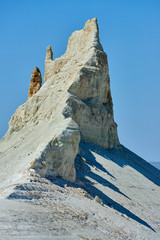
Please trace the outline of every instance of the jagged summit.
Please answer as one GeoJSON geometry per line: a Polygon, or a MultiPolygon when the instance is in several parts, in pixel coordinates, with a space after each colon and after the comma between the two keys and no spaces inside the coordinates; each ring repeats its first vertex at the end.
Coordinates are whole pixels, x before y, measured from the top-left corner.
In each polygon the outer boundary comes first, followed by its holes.
{"type": "Polygon", "coordinates": [[[69,181],[75,181],[76,175],[74,164],[75,158],[78,152],[80,139],[91,141],[105,148],[110,148],[119,146],[119,142],[117,134],[117,126],[113,118],[113,107],[110,89],[110,82],[108,68],[107,56],[104,52],[99,40],[99,32],[96,18],[88,20],[83,29],[79,31],[74,32],[69,39],[67,49],[65,54],[59,58],[52,61],[53,55],[51,46],[47,47],[45,63],[45,83],[36,94],[31,97],[28,101],[18,108],[16,112],[12,117],[9,124],[9,129],[5,137],[1,142],[0,149],[2,149],[4,159],[7,159],[8,169],[12,166],[13,162],[16,167],[15,171],[22,172],[33,167],[41,176],[60,176],[69,181]]]}
{"type": "Polygon", "coordinates": [[[53,53],[50,45],[47,48],[45,62],[45,83],[40,87],[41,79],[40,70],[36,67],[32,74],[29,92],[30,96],[26,103],[19,107],[11,118],[8,131],[5,136],[0,142],[0,162],[1,166],[0,181],[0,235],[0,239],[60,239],[65,240],[97,239],[101,240],[108,239],[147,239],[151,240],[160,239],[160,225],[159,206],[160,193],[159,189],[160,183],[160,171],[124,147],[120,145],[117,133],[117,125],[114,120],[113,111],[113,104],[111,95],[107,56],[104,52],[99,39],[99,32],[96,18],[87,21],[82,30],[74,32],[69,39],[67,49],[64,55],[53,61],[53,53]]]}

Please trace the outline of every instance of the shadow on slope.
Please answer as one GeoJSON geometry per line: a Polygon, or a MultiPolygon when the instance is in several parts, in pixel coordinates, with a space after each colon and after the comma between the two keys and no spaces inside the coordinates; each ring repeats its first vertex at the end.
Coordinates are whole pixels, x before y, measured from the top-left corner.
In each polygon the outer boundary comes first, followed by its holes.
{"type": "MultiPolygon", "coordinates": [[[[57,185],[61,187],[64,187],[65,185],[73,187],[80,188],[84,189],[88,194],[94,198],[97,196],[101,199],[102,199],[104,204],[118,211],[119,213],[127,215],[130,218],[134,220],[148,228],[155,232],[156,232],[148,223],[144,221],[140,218],[124,207],[115,201],[110,198],[101,191],[94,186],[93,186],[92,182],[86,179],[84,174],[83,178],[81,174],[81,176],[80,180],[84,182],[86,182],[82,185],[69,183],[62,179],[57,178],[53,180],[51,180],[52,183],[57,185]]],[[[77,160],[78,161],[81,159],[77,160]]]]}
{"type": "MultiPolygon", "coordinates": [[[[65,185],[77,188],[82,188],[90,195],[94,198],[97,196],[102,200],[105,205],[114,209],[120,213],[125,215],[155,232],[155,230],[146,222],[117,202],[113,200],[96,187],[97,182],[104,186],[109,188],[125,197],[130,201],[130,198],[120,191],[119,188],[98,174],[98,170],[96,175],[96,172],[91,171],[91,167],[97,168],[99,170],[105,173],[114,179],[116,178],[109,172],[99,163],[96,160],[96,159],[92,153],[93,152],[97,153],[107,159],[113,161],[121,167],[128,165],[132,167],[138,171],[146,177],[154,182],[158,185],[159,183],[154,175],[156,171],[160,172],[142,159],[127,149],[122,146],[122,148],[118,150],[119,149],[106,150],[94,144],[90,143],[80,142],[81,153],[76,158],[75,165],[76,163],[77,176],[77,180],[74,184],[66,182],[65,180],[58,178],[53,179],[49,179],[51,183],[59,186],[63,188],[65,185]],[[149,170],[150,165],[152,168],[150,172],[150,168],[149,170]],[[137,163],[139,159],[140,163],[137,163]],[[143,163],[145,165],[143,168],[143,163]]],[[[8,197],[10,199],[20,199],[31,200],[35,198],[39,199],[41,197],[40,193],[47,191],[45,186],[44,190],[40,185],[40,189],[37,190],[37,195],[35,193],[32,181],[31,183],[23,186],[19,186],[14,189],[18,192],[15,192],[8,197]],[[26,195],[26,191],[30,192],[26,195]]],[[[37,189],[37,185],[35,184],[35,185],[37,189]]]]}
{"type": "MultiPolygon", "coordinates": [[[[110,177],[115,178],[115,177],[106,170],[101,164],[97,162],[95,157],[94,156],[91,151],[93,151],[101,155],[102,156],[107,158],[108,153],[109,154],[113,154],[113,153],[109,153],[109,151],[105,150],[94,144],[90,143],[90,144],[83,142],[81,142],[80,145],[81,151],[81,155],[78,155],[75,162],[76,162],[77,178],[77,183],[75,184],[68,183],[65,181],[61,179],[54,179],[52,182],[62,187],[66,184],[69,186],[81,188],[85,190],[90,195],[94,198],[97,196],[101,199],[102,199],[104,204],[118,211],[119,213],[127,215],[130,218],[147,227],[153,231],[155,232],[155,230],[146,222],[121,205],[115,201],[110,198],[100,190],[94,186],[94,182],[90,181],[88,177],[103,185],[104,186],[108,187],[127,198],[130,200],[130,198],[123,193],[114,185],[102,177],[95,173],[91,171],[91,167],[94,167],[104,172],[110,176],[110,177]]],[[[126,165],[124,160],[121,159],[119,164],[122,166],[126,165]]],[[[115,150],[121,152],[117,152],[122,154],[122,150],[115,150]]],[[[120,157],[119,154],[115,153],[113,149],[114,155],[115,154],[120,157]]],[[[117,163],[118,165],[118,161],[117,159],[117,163]]],[[[127,152],[128,153],[129,149],[127,152]]]]}
{"type": "Polygon", "coordinates": [[[84,144],[80,143],[81,153],[80,155],[77,155],[76,161],[77,177],[79,178],[86,183],[88,182],[92,183],[87,179],[84,177],[87,176],[94,180],[102,185],[107,187],[122,195],[130,200],[131,200],[128,196],[121,192],[118,187],[117,187],[106,179],[101,176],[100,175],[93,172],[90,167],[94,167],[95,169],[103,171],[105,173],[111,177],[115,179],[115,177],[104,168],[101,164],[96,161],[96,159],[89,149],[88,146],[88,144],[84,144]]]}
{"type": "Polygon", "coordinates": [[[77,156],[76,161],[77,177],[83,182],[85,182],[84,186],[80,186],[85,190],[93,197],[97,196],[102,199],[104,204],[116,210],[122,214],[124,214],[141,224],[149,228],[153,231],[155,232],[155,230],[146,222],[118,203],[110,198],[101,191],[95,187],[91,181],[85,178],[87,177],[87,176],[95,180],[101,184],[112,189],[113,190],[127,198],[131,199],[123,193],[115,186],[111,183],[97,174],[93,173],[91,170],[90,166],[95,167],[105,172],[110,176],[115,177],[106,170],[101,164],[96,161],[96,159],[92,153],[91,150],[93,151],[93,147],[95,152],[101,155],[100,149],[101,151],[105,151],[107,150],[101,148],[98,146],[94,144],[89,144],[81,141],[80,146],[81,152],[81,156],[79,155],[77,156]],[[86,164],[84,164],[83,156],[86,160],[86,164]]]}
{"type": "Polygon", "coordinates": [[[111,160],[115,163],[121,167],[127,166],[127,165],[133,168],[149,180],[156,184],[156,185],[160,186],[160,170],[159,170],[143,159],[122,145],[121,145],[119,149],[114,148],[112,149],[104,149],[97,145],[92,143],[89,143],[85,144],[85,142],[81,142],[80,147],[85,150],[84,151],[85,153],[93,157],[94,157],[92,153],[93,152],[97,153],[103,157],[109,160],[111,160]]]}

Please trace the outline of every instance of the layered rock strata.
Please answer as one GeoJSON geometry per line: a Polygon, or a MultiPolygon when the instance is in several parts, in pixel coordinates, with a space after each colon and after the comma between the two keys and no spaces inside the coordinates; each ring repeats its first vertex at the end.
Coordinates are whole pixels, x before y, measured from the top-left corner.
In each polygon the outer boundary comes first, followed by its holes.
{"type": "Polygon", "coordinates": [[[31,75],[31,79],[30,86],[28,92],[28,99],[38,92],[42,85],[42,80],[41,73],[38,67],[35,67],[35,68],[32,73],[31,75]]]}
{"type": "Polygon", "coordinates": [[[45,83],[38,92],[29,99],[26,103],[19,107],[9,123],[9,129],[6,135],[2,140],[0,144],[0,153],[2,150],[3,163],[7,164],[6,172],[2,177],[4,182],[7,172],[12,168],[12,173],[16,173],[16,176],[11,176],[16,182],[17,176],[24,176],[28,169],[32,169],[42,176],[47,177],[52,177],[59,176],[70,182],[74,182],[76,178],[76,173],[74,164],[75,158],[78,152],[80,139],[91,141],[105,148],[111,148],[119,146],[119,142],[117,132],[117,126],[114,121],[113,112],[113,105],[111,95],[109,74],[107,56],[104,52],[99,40],[99,33],[96,18],[88,20],[83,29],[79,31],[74,32],[69,39],[66,53],[58,59],[52,60],[53,54],[50,45],[47,49],[45,64],[45,83]]]}

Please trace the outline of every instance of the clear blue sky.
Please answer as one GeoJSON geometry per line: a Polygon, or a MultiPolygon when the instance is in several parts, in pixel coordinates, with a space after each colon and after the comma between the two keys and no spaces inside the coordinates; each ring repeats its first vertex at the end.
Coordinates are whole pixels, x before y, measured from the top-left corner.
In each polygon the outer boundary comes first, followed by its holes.
{"type": "Polygon", "coordinates": [[[160,161],[160,0],[98,0],[100,1],[88,0],[74,1],[70,0],[66,1],[62,0],[53,1],[45,0],[13,0],[1,0],[0,3],[0,96],[0,138],[4,135],[7,130],[10,117],[14,113],[18,106],[24,103],[27,99],[28,90],[31,74],[35,66],[39,67],[44,76],[44,66],[45,54],[47,45],[52,45],[55,59],[65,52],[68,38],[73,31],[83,28],[86,21],[93,17],[97,17],[100,31],[100,39],[104,49],[108,56],[112,95],[114,104],[115,120],[118,125],[118,132],[121,143],[148,161],[160,161]]]}

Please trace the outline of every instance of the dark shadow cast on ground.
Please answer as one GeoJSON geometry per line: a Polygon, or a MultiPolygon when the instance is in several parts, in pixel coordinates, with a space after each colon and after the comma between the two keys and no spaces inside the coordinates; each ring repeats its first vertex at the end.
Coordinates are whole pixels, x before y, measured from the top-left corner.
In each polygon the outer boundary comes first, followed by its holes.
{"type": "MultiPolygon", "coordinates": [[[[156,232],[149,224],[140,218],[124,207],[115,201],[110,198],[101,191],[94,186],[92,184],[90,181],[86,180],[85,184],[83,185],[69,183],[62,179],[57,178],[53,180],[51,180],[52,183],[57,185],[61,187],[64,187],[65,185],[73,187],[80,188],[84,189],[88,194],[94,198],[96,196],[97,196],[101,199],[102,199],[104,204],[109,207],[112,208],[122,214],[124,214],[135,221],[136,221],[141,224],[155,232],[156,232]]],[[[85,180],[84,178],[83,180],[85,180]]]]}
{"type": "MultiPolygon", "coordinates": [[[[77,181],[74,183],[70,183],[60,178],[50,178],[49,180],[54,184],[60,187],[64,188],[66,185],[71,187],[84,189],[93,199],[97,196],[101,199],[106,206],[112,208],[118,212],[123,215],[124,214],[138,223],[150,229],[155,232],[155,231],[149,224],[139,217],[120,204],[109,197],[103,192],[97,188],[95,183],[98,183],[106,187],[111,189],[117,193],[121,194],[122,196],[126,198],[130,201],[131,199],[122,192],[114,184],[110,182],[99,174],[98,172],[101,171],[106,174],[112,179],[116,179],[111,173],[104,168],[101,164],[96,161],[96,158],[93,153],[95,152],[106,159],[106,161],[113,161],[121,167],[128,165],[133,168],[153,182],[158,185],[160,185],[160,178],[156,178],[156,174],[159,174],[160,171],[155,168],[139,157],[124,147],[122,145],[120,149],[113,149],[107,150],[100,147],[92,143],[80,142],[80,154],[78,154],[76,158],[75,163],[77,174],[77,181]],[[96,168],[96,171],[92,171],[92,168],[96,168]]],[[[33,185],[31,189],[27,187],[27,186],[22,186],[16,187],[16,190],[21,190],[22,192],[16,192],[12,194],[7,198],[11,199],[15,199],[13,198],[20,199],[31,200],[35,196],[29,195],[23,194],[23,191],[33,191],[33,185]]],[[[38,198],[41,196],[36,196],[38,198]]]]}
{"type": "MultiPolygon", "coordinates": [[[[122,145],[121,144],[119,148],[106,149],[102,148],[96,144],[90,143],[85,144],[85,142],[81,142],[80,145],[86,155],[91,156],[91,159],[93,165],[95,161],[93,154],[91,153],[93,152],[97,153],[101,156],[107,159],[112,161],[121,167],[127,166],[127,165],[133,168],[149,180],[156,184],[156,185],[160,186],[160,170],[159,170],[131,151],[122,145]]],[[[100,167],[103,168],[103,166],[100,167]]]]}
{"type": "MultiPolygon", "coordinates": [[[[61,179],[56,178],[51,182],[62,187],[66,184],[69,186],[80,188],[84,189],[90,195],[94,198],[97,196],[101,199],[105,205],[114,209],[120,213],[125,215],[141,224],[155,232],[155,230],[146,222],[134,214],[126,208],[120,204],[113,200],[96,187],[88,178],[92,179],[96,181],[104,186],[108,187],[127,198],[130,200],[130,198],[123,193],[115,186],[107,180],[91,171],[91,167],[95,167],[109,175],[111,177],[115,179],[115,177],[106,170],[101,164],[97,162],[92,152],[95,152],[102,156],[106,158],[114,161],[114,155],[116,155],[116,164],[122,167],[128,164],[133,167],[142,174],[147,177],[151,180],[151,179],[156,182],[155,177],[153,177],[149,170],[147,171],[146,167],[140,169],[143,164],[144,160],[142,160],[142,163],[138,164],[138,168],[136,164],[130,163],[129,156],[124,159],[123,154],[131,154],[132,159],[134,162],[134,154],[128,150],[126,150],[122,145],[122,148],[118,150],[119,149],[113,150],[106,150],[92,143],[88,144],[88,143],[80,142],[81,151],[81,155],[78,155],[75,162],[76,166],[77,173],[77,177],[78,181],[74,184],[69,183],[61,179]]],[[[135,156],[141,160],[136,154],[135,156]]],[[[154,166],[152,171],[155,169],[154,166]]],[[[135,160],[138,161],[138,159],[135,160]]]]}

